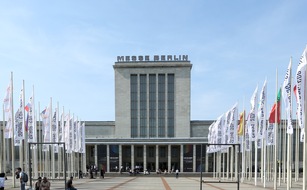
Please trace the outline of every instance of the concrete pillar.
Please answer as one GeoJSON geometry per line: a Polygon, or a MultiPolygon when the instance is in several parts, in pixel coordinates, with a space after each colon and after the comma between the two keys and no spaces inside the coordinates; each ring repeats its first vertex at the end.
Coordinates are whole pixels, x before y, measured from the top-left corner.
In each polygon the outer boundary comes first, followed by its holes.
{"type": "Polygon", "coordinates": [[[196,172],[196,146],[194,143],[193,148],[193,172],[196,172]]]}
{"type": "Polygon", "coordinates": [[[171,171],[171,146],[169,143],[168,148],[168,171],[171,171]]]}
{"type": "MultiPolygon", "coordinates": [[[[99,145],[95,144],[97,145],[94,145],[94,156],[95,166],[98,166],[98,150],[97,146],[99,145]]],[[[73,154],[71,154],[72,156],[73,158],[73,154]]]]}
{"type": "Polygon", "coordinates": [[[180,172],[183,172],[183,151],[184,153],[183,149],[183,145],[180,145],[180,172]]]}
{"type": "MultiPolygon", "coordinates": [[[[205,155],[205,172],[208,172],[208,164],[209,164],[208,162],[209,158],[208,160],[209,154],[206,154],[206,152],[203,152],[203,155],[205,155]]],[[[214,165],[215,163],[215,159],[213,163],[214,165]]]]}
{"type": "Polygon", "coordinates": [[[122,145],[119,145],[119,170],[121,173],[121,169],[123,168],[122,165],[123,167],[122,160],[122,145]]]}
{"type": "Polygon", "coordinates": [[[156,156],[155,154],[156,158],[156,170],[160,169],[159,168],[159,145],[156,145],[156,156]]]}
{"type": "Polygon", "coordinates": [[[135,164],[134,153],[134,145],[131,145],[131,169],[134,169],[135,168],[135,164]]]}
{"type": "Polygon", "coordinates": [[[146,147],[148,146],[144,145],[143,146],[143,167],[144,171],[147,170],[147,151],[146,147]]]}
{"type": "Polygon", "coordinates": [[[106,168],[108,173],[109,171],[110,173],[110,149],[109,144],[105,145],[107,146],[107,151],[106,149],[107,153],[107,168],[106,168]]]}

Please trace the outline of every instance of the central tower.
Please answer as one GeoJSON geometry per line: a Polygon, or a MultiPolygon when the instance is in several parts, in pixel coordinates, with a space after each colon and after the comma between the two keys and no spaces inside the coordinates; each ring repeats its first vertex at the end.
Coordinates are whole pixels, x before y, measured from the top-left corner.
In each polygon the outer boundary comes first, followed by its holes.
{"type": "Polygon", "coordinates": [[[169,55],[165,56],[154,56],[154,60],[150,60],[149,56],[130,56],[119,56],[113,67],[115,72],[115,138],[166,138],[187,137],[187,134],[190,134],[190,76],[192,65],[186,56],[174,56],[169,55]]]}

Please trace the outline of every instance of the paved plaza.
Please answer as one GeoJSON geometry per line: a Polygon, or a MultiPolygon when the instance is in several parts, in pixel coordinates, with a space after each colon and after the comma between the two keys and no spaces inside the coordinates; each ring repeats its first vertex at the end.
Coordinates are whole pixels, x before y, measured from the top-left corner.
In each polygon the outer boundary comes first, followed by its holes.
{"type": "MultiPolygon", "coordinates": [[[[197,190],[201,189],[199,177],[180,177],[177,179],[173,176],[156,175],[146,176],[130,176],[107,176],[103,179],[98,178],[94,179],[82,178],[84,179],[74,179],[73,183],[75,187],[79,190],[197,190]]],[[[237,184],[233,183],[211,183],[207,184],[203,183],[201,188],[204,190],[237,190],[237,184]]],[[[273,182],[266,182],[266,188],[264,188],[260,180],[255,187],[253,180],[251,181],[247,181],[243,183],[240,183],[240,189],[258,190],[259,189],[273,189],[273,182]]],[[[56,181],[51,181],[51,189],[64,189],[64,181],[54,180],[56,181]]],[[[12,179],[10,176],[6,182],[5,190],[13,190],[20,189],[20,187],[12,188],[12,179]]],[[[291,189],[296,190],[302,189],[302,182],[293,182],[291,189]]],[[[278,189],[286,189],[286,184],[282,182],[278,189]]],[[[204,181],[212,180],[212,178],[203,178],[204,181]]]]}

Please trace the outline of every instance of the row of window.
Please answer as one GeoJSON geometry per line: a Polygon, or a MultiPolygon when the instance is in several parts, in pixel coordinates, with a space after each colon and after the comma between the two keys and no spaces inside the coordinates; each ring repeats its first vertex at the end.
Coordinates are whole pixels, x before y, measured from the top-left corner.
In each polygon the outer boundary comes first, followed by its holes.
{"type": "Polygon", "coordinates": [[[130,76],[131,102],[131,137],[174,137],[174,97],[174,74],[133,74],[130,76]]]}

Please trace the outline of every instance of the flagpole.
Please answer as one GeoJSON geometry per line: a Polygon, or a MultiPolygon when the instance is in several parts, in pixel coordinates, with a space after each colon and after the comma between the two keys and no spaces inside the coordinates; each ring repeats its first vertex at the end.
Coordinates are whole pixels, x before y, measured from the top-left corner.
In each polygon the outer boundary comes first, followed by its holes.
{"type": "Polygon", "coordinates": [[[284,160],[283,169],[283,179],[285,184],[286,182],[286,175],[287,171],[286,173],[287,163],[286,165],[287,161],[287,151],[288,137],[286,133],[286,122],[284,121],[282,121],[283,129],[284,143],[282,147],[283,149],[283,162],[284,160]]]}
{"type": "MultiPolygon", "coordinates": [[[[277,155],[278,143],[277,138],[278,140],[277,136],[278,132],[278,119],[277,115],[278,109],[278,104],[276,100],[276,104],[275,121],[275,134],[274,139],[275,143],[274,158],[274,190],[278,189],[277,188],[277,155]]],[[[276,98],[278,95],[278,71],[276,68],[276,98]]],[[[280,168],[279,171],[280,173],[280,168]]]]}
{"type": "MultiPolygon", "coordinates": [[[[264,187],[266,187],[266,175],[267,177],[266,173],[267,171],[266,164],[266,158],[267,148],[267,144],[266,144],[267,142],[266,137],[265,139],[267,133],[267,129],[268,125],[267,124],[267,109],[268,111],[267,106],[268,106],[267,101],[267,85],[265,88],[265,104],[264,109],[265,107],[264,116],[264,129],[263,138],[262,136],[264,143],[263,141],[264,151],[264,164],[263,168],[264,176],[264,187]]],[[[269,164],[269,159],[268,162],[269,164]]],[[[266,79],[267,81],[267,78],[266,79]]]]}
{"type": "MultiPolygon", "coordinates": [[[[51,128],[50,127],[51,131],[50,129],[51,133],[50,131],[51,138],[50,139],[52,143],[53,141],[53,134],[54,136],[53,132],[54,134],[53,123],[54,123],[53,118],[54,114],[52,110],[52,97],[50,97],[50,122],[51,120],[50,124],[51,128]]],[[[52,178],[55,179],[55,149],[54,151],[55,145],[52,144],[51,147],[51,157],[52,173],[52,178]]],[[[53,110],[56,111],[56,110],[57,109],[53,110]]]]}
{"type": "Polygon", "coordinates": [[[74,162],[75,158],[74,145],[75,147],[74,140],[75,129],[75,125],[74,118],[75,120],[74,115],[73,113],[72,126],[72,130],[73,128],[72,134],[73,132],[72,136],[73,140],[72,139],[73,144],[71,154],[71,173],[72,175],[70,176],[74,176],[75,163],[74,162]]]}
{"type": "Polygon", "coordinates": [[[299,179],[299,129],[297,119],[296,122],[294,123],[296,123],[295,127],[296,131],[295,148],[295,181],[297,182],[299,179]]]}
{"type": "MultiPolygon", "coordinates": [[[[306,190],[307,188],[307,140],[306,136],[307,132],[307,127],[305,126],[303,126],[304,134],[303,152],[303,190],[306,190]]],[[[303,117],[304,120],[304,124],[306,125],[307,120],[306,105],[307,107],[306,98],[306,91],[305,86],[301,89],[304,89],[302,96],[303,96],[305,101],[303,102],[304,106],[304,110],[302,111],[306,114],[303,117]]],[[[305,60],[301,60],[304,62],[305,65],[307,61],[306,55],[307,53],[307,45],[304,51],[303,56],[302,58],[305,60]]],[[[303,75],[305,78],[301,79],[304,80],[306,86],[307,83],[306,70],[305,68],[303,75]]]]}
{"type": "Polygon", "coordinates": [[[263,164],[261,170],[261,171],[263,174],[263,186],[266,187],[266,148],[267,150],[266,146],[266,142],[265,138],[267,129],[265,128],[267,128],[266,121],[267,121],[266,119],[267,103],[267,88],[265,85],[264,94],[265,92],[264,103],[264,117],[263,121],[264,123],[262,137],[262,149],[263,147],[262,151],[263,155],[262,154],[263,164]]]}
{"type": "MultiPolygon", "coordinates": [[[[82,166],[83,174],[86,170],[86,153],[85,138],[85,121],[83,121],[84,125],[82,125],[82,137],[83,135],[82,148],[83,152],[82,153],[83,160],[82,164],[83,162],[83,168],[82,166]]],[[[208,157],[209,156],[206,156],[206,160],[208,157]]],[[[208,164],[207,165],[208,167],[208,164]]]]}
{"type": "MultiPolygon", "coordinates": [[[[77,154],[77,159],[76,157],[77,161],[77,172],[76,176],[81,177],[79,176],[80,164],[80,156],[79,149],[76,154],[77,154]]],[[[77,143],[77,148],[79,148],[78,144],[79,142],[79,121],[77,116],[77,140],[78,138],[77,143]]],[[[120,165],[119,167],[121,167],[120,165]]]]}
{"type": "Polygon", "coordinates": [[[24,170],[29,172],[29,170],[28,165],[29,167],[28,158],[28,151],[27,144],[28,146],[27,137],[28,139],[27,131],[25,127],[25,80],[23,80],[23,85],[22,89],[23,87],[22,104],[22,108],[23,118],[22,123],[24,136],[23,143],[23,147],[24,159],[25,163],[24,170]]]}
{"type": "MultiPolygon", "coordinates": [[[[34,138],[33,142],[37,142],[37,120],[36,122],[37,116],[35,104],[34,85],[32,87],[32,101],[31,105],[32,109],[32,118],[33,132],[34,138]]],[[[38,178],[38,149],[39,149],[38,145],[32,145],[33,150],[34,166],[34,170],[35,178],[38,178]]]]}
{"type": "MultiPolygon", "coordinates": [[[[42,126],[40,114],[41,114],[40,109],[40,102],[38,102],[38,114],[39,122],[38,122],[39,124],[37,128],[38,134],[38,142],[40,142],[41,144],[42,140],[42,126]]],[[[42,175],[42,145],[40,144],[38,145],[39,161],[39,172],[41,177],[42,175]]]]}
{"type": "MultiPolygon", "coordinates": [[[[258,171],[258,152],[257,139],[258,139],[256,135],[256,137],[254,142],[255,148],[255,160],[254,158],[255,164],[254,163],[255,168],[254,166],[255,171],[254,174],[255,172],[255,176],[254,178],[255,182],[255,186],[257,186],[257,179],[258,175],[257,177],[258,171]]],[[[255,124],[256,122],[255,126],[257,126],[257,119],[255,119],[255,124]]],[[[255,110],[255,116],[256,118],[256,113],[257,113],[255,110]]],[[[257,134],[257,132],[255,133],[257,134]]]]}
{"type": "Polygon", "coordinates": [[[0,170],[6,172],[6,153],[7,151],[5,147],[6,147],[5,131],[5,116],[4,103],[3,105],[3,120],[2,124],[3,130],[3,135],[2,133],[3,137],[3,146],[2,150],[3,154],[3,162],[0,163],[3,163],[3,170],[0,170]]]}
{"type": "MultiPolygon", "coordinates": [[[[11,72],[11,86],[10,84],[11,88],[10,96],[11,100],[10,103],[11,115],[12,131],[11,145],[12,155],[12,175],[14,176],[15,166],[15,154],[14,137],[14,116],[13,99],[13,72],[11,72]]],[[[16,187],[15,178],[15,177],[12,177],[12,181],[14,189],[16,187]]]]}
{"type": "MultiPolygon", "coordinates": [[[[65,144],[66,140],[66,127],[65,129],[66,124],[65,121],[66,123],[65,118],[65,114],[64,105],[63,107],[63,112],[62,117],[63,119],[62,126],[63,124],[62,129],[62,140],[65,144]]],[[[64,160],[67,155],[65,157],[66,152],[65,148],[64,150],[64,146],[62,147],[63,151],[63,161],[61,167],[62,165],[63,171],[63,179],[65,175],[66,177],[66,173],[67,171],[65,169],[66,165],[65,164],[66,160],[64,160]]],[[[65,147],[66,149],[67,147],[67,146],[65,147]]]]}
{"type": "MultiPolygon", "coordinates": [[[[25,168],[23,164],[24,162],[24,154],[23,147],[24,139],[22,139],[20,140],[19,149],[19,165],[25,172],[25,168]]],[[[19,111],[19,112],[21,111],[22,113],[22,129],[23,137],[21,138],[24,138],[24,131],[25,133],[24,126],[24,114],[22,106],[23,102],[23,97],[21,97],[21,105],[18,106],[20,110],[19,111]]],[[[21,94],[19,95],[23,96],[24,86],[24,79],[22,83],[22,87],[21,94]]],[[[20,113],[18,113],[16,112],[18,114],[20,113]]],[[[16,115],[15,116],[16,118],[16,115]]],[[[18,122],[19,124],[19,121],[18,122]]]]}
{"type": "MultiPolygon", "coordinates": [[[[4,122],[2,122],[2,130],[3,128],[2,132],[0,128],[0,140],[1,144],[0,146],[0,150],[2,153],[0,156],[0,171],[5,171],[3,170],[4,166],[3,168],[4,163],[3,158],[5,156],[5,152],[4,150],[5,146],[4,135],[4,128],[5,130],[4,126],[4,122]]],[[[4,103],[3,105],[3,117],[4,115],[4,103]]],[[[4,117],[3,118],[4,120],[4,117]]]]}
{"type": "MultiPolygon", "coordinates": [[[[59,145],[57,145],[58,147],[58,161],[57,159],[58,167],[58,173],[57,178],[61,179],[60,178],[60,174],[61,164],[61,159],[62,161],[61,156],[61,152],[60,148],[61,149],[59,145]]],[[[58,137],[57,138],[59,143],[59,125],[60,127],[59,122],[60,113],[59,106],[59,102],[57,102],[57,109],[56,107],[58,114],[57,112],[56,119],[57,117],[56,122],[57,127],[58,125],[57,130],[57,135],[58,137]]]]}

